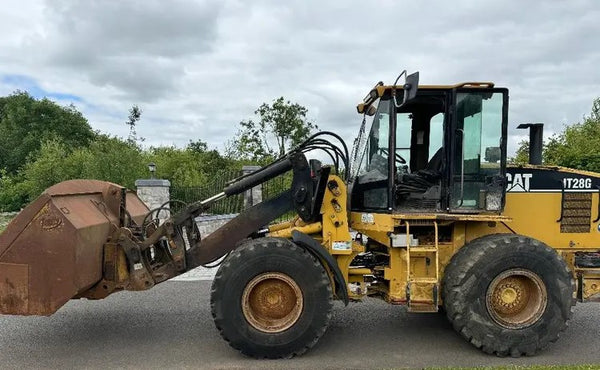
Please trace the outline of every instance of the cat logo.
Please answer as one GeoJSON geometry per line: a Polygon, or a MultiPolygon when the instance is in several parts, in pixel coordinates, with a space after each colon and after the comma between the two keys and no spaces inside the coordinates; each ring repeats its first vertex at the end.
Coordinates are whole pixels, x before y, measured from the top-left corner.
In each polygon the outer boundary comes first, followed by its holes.
{"type": "Polygon", "coordinates": [[[534,174],[530,173],[518,173],[512,174],[508,173],[506,174],[507,180],[507,192],[530,192],[530,180],[534,174]]]}

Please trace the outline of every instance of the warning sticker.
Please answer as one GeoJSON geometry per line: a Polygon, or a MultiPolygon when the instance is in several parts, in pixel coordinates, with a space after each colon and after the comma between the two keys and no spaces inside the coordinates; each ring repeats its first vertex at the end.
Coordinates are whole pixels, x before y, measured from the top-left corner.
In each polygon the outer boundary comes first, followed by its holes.
{"type": "Polygon", "coordinates": [[[361,216],[361,222],[364,223],[370,224],[374,224],[374,215],[370,213],[362,213],[361,216]]]}
{"type": "Polygon", "coordinates": [[[335,250],[351,250],[351,242],[349,241],[334,241],[332,244],[332,249],[335,250]]]}

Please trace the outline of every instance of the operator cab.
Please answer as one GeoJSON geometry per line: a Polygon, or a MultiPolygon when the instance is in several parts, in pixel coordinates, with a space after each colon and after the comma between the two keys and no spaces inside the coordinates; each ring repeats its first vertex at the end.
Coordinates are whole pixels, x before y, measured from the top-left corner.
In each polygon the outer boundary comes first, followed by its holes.
{"type": "Polygon", "coordinates": [[[352,172],[352,196],[351,207],[353,211],[365,211],[405,213],[411,212],[500,213],[504,202],[504,183],[506,163],[506,146],[508,99],[508,90],[504,88],[495,88],[493,83],[468,83],[446,86],[420,86],[412,91],[407,90],[406,86],[385,86],[379,82],[358,107],[358,111],[364,115],[363,125],[371,124],[370,131],[355,141],[355,155],[352,172]]]}

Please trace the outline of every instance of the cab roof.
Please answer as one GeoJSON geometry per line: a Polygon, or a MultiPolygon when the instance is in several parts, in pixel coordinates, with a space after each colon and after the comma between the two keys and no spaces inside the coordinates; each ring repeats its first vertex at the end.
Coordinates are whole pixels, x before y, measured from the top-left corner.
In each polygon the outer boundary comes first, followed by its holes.
{"type": "MultiPolygon", "coordinates": [[[[371,90],[363,100],[364,101],[357,105],[357,110],[361,115],[378,97],[382,97],[386,91],[395,89],[400,90],[404,87],[401,85],[384,85],[383,82],[378,82],[371,90]]],[[[418,85],[418,90],[451,90],[457,88],[492,88],[496,85],[492,82],[463,82],[452,85],[418,85]]]]}

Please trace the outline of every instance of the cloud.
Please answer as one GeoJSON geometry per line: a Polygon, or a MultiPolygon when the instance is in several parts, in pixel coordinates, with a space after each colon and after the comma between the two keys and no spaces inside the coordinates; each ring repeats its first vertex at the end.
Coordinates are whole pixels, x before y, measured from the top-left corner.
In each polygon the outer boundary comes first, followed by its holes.
{"type": "Polygon", "coordinates": [[[560,130],[564,124],[576,122],[590,110],[592,100],[600,94],[600,54],[596,38],[600,31],[600,9],[594,1],[576,0],[568,2],[523,1],[483,2],[472,0],[422,2],[284,1],[134,1],[122,2],[90,1],[86,2],[21,0],[4,6],[8,16],[0,30],[5,36],[0,41],[0,74],[30,76],[42,89],[80,97],[91,106],[79,105],[94,127],[103,131],[125,136],[127,112],[131,104],[139,104],[143,111],[138,133],[146,138],[149,145],[184,145],[190,140],[203,139],[212,147],[221,147],[237,132],[237,122],[251,117],[259,105],[281,96],[306,106],[310,117],[322,129],[341,133],[350,146],[360,125],[361,117],[355,113],[355,106],[378,80],[391,83],[402,69],[421,72],[422,83],[439,84],[478,80],[495,82],[510,89],[510,150],[526,135],[514,128],[522,122],[545,122],[547,135],[560,130]]]}
{"type": "Polygon", "coordinates": [[[171,58],[209,51],[215,38],[215,22],[220,9],[219,2],[208,2],[170,1],[167,8],[163,1],[154,0],[122,2],[90,1],[86,2],[56,1],[47,2],[47,17],[52,20],[55,32],[67,35],[58,46],[53,56],[57,60],[69,63],[69,57],[86,57],[90,59],[105,56],[143,56],[171,58]]]}
{"type": "Polygon", "coordinates": [[[162,1],[107,2],[103,1],[76,2],[68,1],[48,1],[43,12],[45,30],[30,35],[25,46],[35,50],[40,61],[54,68],[64,75],[77,72],[78,77],[97,87],[111,87],[117,90],[115,98],[132,97],[141,102],[152,102],[164,97],[177,88],[177,83],[185,74],[181,60],[187,56],[211,52],[216,38],[215,25],[220,9],[219,2],[192,3],[181,1],[170,2],[167,11],[162,1]]]}
{"type": "Polygon", "coordinates": [[[2,85],[2,90],[6,90],[6,93],[13,92],[17,90],[26,91],[32,96],[39,99],[46,98],[63,103],[82,103],[83,99],[80,97],[72,94],[59,92],[48,91],[39,86],[35,80],[27,76],[19,75],[5,75],[0,77],[0,82],[2,85]]]}

